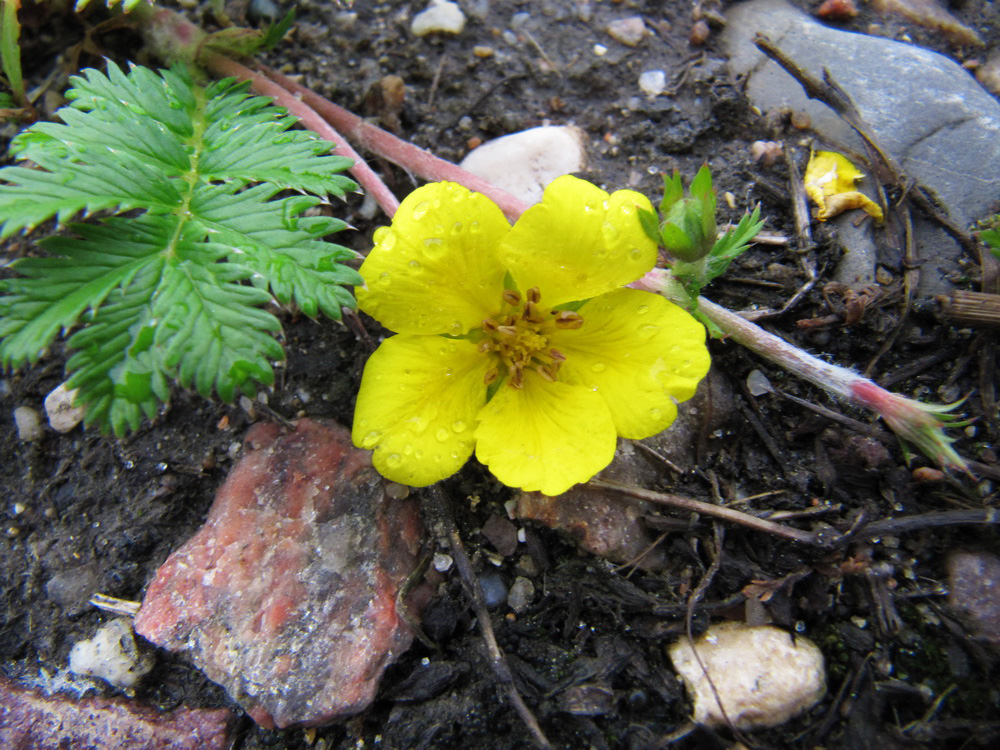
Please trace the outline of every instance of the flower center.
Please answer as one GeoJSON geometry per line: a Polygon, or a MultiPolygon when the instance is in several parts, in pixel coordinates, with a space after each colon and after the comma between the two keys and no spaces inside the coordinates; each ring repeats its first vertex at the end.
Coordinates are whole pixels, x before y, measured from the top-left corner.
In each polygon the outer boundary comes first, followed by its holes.
{"type": "Polygon", "coordinates": [[[559,368],[566,357],[556,349],[549,347],[549,338],[556,329],[575,329],[583,326],[583,318],[577,312],[545,310],[540,307],[540,290],[536,286],[526,292],[524,299],[516,290],[505,290],[502,296],[501,312],[497,317],[485,320],[482,325],[483,338],[479,345],[479,350],[496,358],[498,363],[485,376],[486,385],[490,384],[506,373],[508,385],[516,389],[522,389],[524,368],[533,369],[549,382],[554,382],[559,368]]]}

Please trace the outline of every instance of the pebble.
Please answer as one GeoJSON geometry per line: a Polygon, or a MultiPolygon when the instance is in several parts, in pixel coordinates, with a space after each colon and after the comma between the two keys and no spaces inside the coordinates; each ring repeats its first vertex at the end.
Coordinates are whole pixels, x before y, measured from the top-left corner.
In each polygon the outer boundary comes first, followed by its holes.
{"type": "Polygon", "coordinates": [[[510,588],[507,598],[507,605],[518,614],[524,613],[531,604],[534,598],[535,592],[534,584],[526,577],[518,576],[510,588]]]}
{"type": "Polygon", "coordinates": [[[489,570],[482,573],[479,577],[480,586],[483,592],[485,604],[490,609],[494,609],[502,605],[507,601],[508,591],[499,573],[489,570]]]}
{"type": "Polygon", "coordinates": [[[949,605],[967,618],[976,636],[1000,648],[1000,557],[987,551],[959,551],[952,554],[947,561],[949,581],[949,605]]]}
{"type": "Polygon", "coordinates": [[[96,677],[122,689],[134,687],[154,667],[154,658],[140,648],[134,637],[131,621],[127,618],[117,618],[103,625],[91,639],[74,643],[69,656],[69,670],[75,674],[96,677]]]}
{"type": "MultiPolygon", "coordinates": [[[[758,32],[768,37],[799,65],[821,79],[825,68],[846,92],[888,152],[896,158],[907,173],[935,192],[957,226],[968,226],[990,213],[993,202],[1000,193],[1000,105],[967,71],[953,61],[930,50],[884,38],[848,32],[824,26],[782,0],[755,0],[727,8],[727,24],[722,38],[732,76],[746,77],[746,93],[752,104],[766,112],[789,109],[807,114],[823,146],[863,153],[865,149],[852,129],[826,106],[805,96],[800,85],[772,61],[767,61],[752,42],[758,32]]],[[[921,269],[918,291],[923,297],[947,293],[951,289],[950,277],[964,273],[964,251],[941,228],[918,216],[915,220],[915,247],[921,269]]],[[[836,279],[855,287],[873,284],[879,252],[869,221],[857,228],[847,216],[832,223],[846,252],[836,279]]],[[[892,265],[900,266],[903,259],[896,257],[892,265]]]]}
{"type": "Polygon", "coordinates": [[[491,515],[482,528],[483,535],[501,555],[506,557],[512,555],[516,552],[518,543],[517,528],[506,518],[499,515],[491,515]]]}
{"type": "Polygon", "coordinates": [[[646,35],[646,29],[645,24],[642,18],[638,16],[632,16],[627,18],[613,20],[607,24],[606,29],[607,33],[615,40],[630,47],[636,47],[646,35]]]}
{"type": "Polygon", "coordinates": [[[677,641],[668,650],[672,662],[694,700],[694,722],[716,726],[726,726],[726,715],[737,729],[763,728],[777,726],[814,706],[826,693],[824,659],[820,650],[807,638],[790,634],[773,626],[748,626],[742,623],[729,622],[711,626],[702,637],[695,640],[693,649],[687,637],[677,641]],[[725,716],[719,707],[720,700],[725,709],[725,716]],[[711,678],[711,682],[705,677],[705,670],[711,678]]]}
{"type": "Polygon", "coordinates": [[[975,72],[976,79],[988,90],[995,95],[1000,96],[1000,53],[995,53],[989,56],[985,62],[978,66],[975,72]]]}
{"type": "Polygon", "coordinates": [[[41,416],[37,410],[27,406],[16,407],[13,414],[19,440],[31,442],[38,440],[44,435],[44,430],[42,426],[41,416]]]}
{"type": "Polygon", "coordinates": [[[649,70],[640,74],[638,83],[641,90],[649,97],[655,97],[662,93],[666,90],[666,73],[662,70],[649,70]]]}
{"type": "Polygon", "coordinates": [[[585,165],[584,133],[574,126],[541,126],[488,141],[469,153],[461,163],[462,168],[530,203],[540,202],[545,186],[557,177],[582,170],[585,165]]]}
{"type": "Polygon", "coordinates": [[[19,686],[0,675],[0,748],[35,748],[39,750],[55,750],[59,748],[85,748],[93,750],[227,750],[233,747],[236,716],[228,709],[195,709],[181,708],[168,712],[121,699],[87,698],[80,699],[62,694],[48,695],[19,686]]]}
{"type": "MultiPolygon", "coordinates": [[[[217,493],[205,525],[164,563],[149,586],[135,621],[136,632],[158,645],[180,653],[226,690],[261,727],[315,726],[365,710],[374,698],[383,671],[411,645],[413,635],[396,605],[397,594],[416,566],[423,538],[418,505],[414,498],[390,499],[368,453],[352,447],[349,430],[332,423],[301,418],[288,433],[276,424],[258,423],[245,436],[244,454],[217,493]]],[[[409,615],[419,617],[424,593],[419,586],[406,601],[409,615]]]]}
{"type": "Polygon", "coordinates": [[[47,395],[44,401],[45,409],[50,427],[60,433],[67,433],[74,429],[84,418],[85,410],[82,406],[74,406],[73,402],[77,393],[77,389],[69,390],[64,382],[47,395]]]}
{"type": "Polygon", "coordinates": [[[466,18],[458,4],[444,0],[432,0],[431,4],[424,10],[418,13],[413,17],[410,28],[412,33],[416,36],[423,36],[436,32],[452,34],[459,34],[464,30],[466,18]]]}

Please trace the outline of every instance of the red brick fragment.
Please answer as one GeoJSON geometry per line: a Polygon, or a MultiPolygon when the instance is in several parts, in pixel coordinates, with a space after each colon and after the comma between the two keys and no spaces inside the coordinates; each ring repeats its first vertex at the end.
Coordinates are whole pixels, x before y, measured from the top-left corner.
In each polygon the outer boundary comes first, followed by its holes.
{"type": "Polygon", "coordinates": [[[277,425],[257,425],[246,435],[245,448],[250,451],[233,469],[218,493],[205,525],[166,561],[150,586],[135,622],[136,632],[166,649],[182,652],[211,679],[220,684],[264,727],[313,726],[362,711],[373,700],[381,674],[412,642],[412,633],[396,610],[397,591],[415,566],[423,536],[417,502],[387,498],[380,477],[371,466],[369,453],[352,448],[349,431],[334,425],[302,418],[291,433],[283,433],[277,425]]]}
{"type": "Polygon", "coordinates": [[[47,695],[19,686],[0,675],[0,748],[41,750],[63,750],[67,748],[87,748],[93,750],[224,750],[233,747],[232,726],[236,715],[227,709],[179,709],[165,714],[153,708],[117,699],[88,698],[78,699],[62,695],[47,695]]]}

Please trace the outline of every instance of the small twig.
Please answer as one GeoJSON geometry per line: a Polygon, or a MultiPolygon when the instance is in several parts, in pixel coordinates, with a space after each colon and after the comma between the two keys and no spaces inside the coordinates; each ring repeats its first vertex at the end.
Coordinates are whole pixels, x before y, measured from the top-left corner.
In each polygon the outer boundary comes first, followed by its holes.
{"type": "Polygon", "coordinates": [[[96,593],[90,597],[89,602],[94,607],[103,611],[134,618],[138,613],[141,606],[141,602],[130,600],[125,600],[100,593],[96,593]]]}
{"type": "Polygon", "coordinates": [[[469,599],[489,654],[491,666],[498,681],[502,685],[514,707],[531,734],[536,746],[540,748],[551,748],[550,744],[540,727],[534,715],[524,701],[516,687],[507,661],[497,642],[483,592],[448,507],[448,503],[440,485],[432,485],[426,495],[428,507],[447,540],[464,588],[469,599]]]}
{"type": "Polygon", "coordinates": [[[859,529],[856,538],[868,539],[885,535],[891,535],[947,526],[1000,524],[1000,508],[979,509],[933,512],[882,519],[865,525],[859,529]]]}
{"type": "Polygon", "coordinates": [[[614,491],[624,495],[661,505],[717,518],[807,545],[824,547],[832,545],[836,540],[757,517],[740,511],[676,495],[662,493],[603,480],[591,479],[587,486],[614,491]]]}
{"type": "Polygon", "coordinates": [[[890,335],[885,338],[878,350],[862,372],[867,377],[871,377],[876,365],[883,355],[891,350],[907,323],[912,307],[913,299],[919,280],[919,264],[914,247],[914,238],[912,216],[908,206],[904,204],[899,208],[903,218],[904,236],[904,264],[903,281],[904,295],[903,306],[899,318],[890,335]]]}

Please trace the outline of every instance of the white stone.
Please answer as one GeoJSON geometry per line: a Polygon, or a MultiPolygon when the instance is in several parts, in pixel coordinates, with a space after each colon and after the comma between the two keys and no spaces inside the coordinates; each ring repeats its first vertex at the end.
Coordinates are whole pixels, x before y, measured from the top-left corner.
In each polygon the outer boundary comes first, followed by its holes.
{"type": "Polygon", "coordinates": [[[649,97],[654,97],[664,92],[666,88],[666,73],[662,70],[649,70],[640,74],[638,83],[641,90],[649,97]]]}
{"type": "Polygon", "coordinates": [[[557,177],[582,170],[585,164],[584,133],[574,126],[541,126],[486,142],[469,153],[461,163],[462,168],[490,182],[529,203],[535,203],[540,200],[545,186],[557,177]]]}
{"type": "Polygon", "coordinates": [[[507,602],[509,607],[519,614],[523,613],[531,604],[535,594],[535,588],[532,582],[528,578],[521,576],[517,576],[508,593],[507,602]]]}
{"type": "Polygon", "coordinates": [[[637,46],[642,40],[646,34],[646,27],[641,17],[637,16],[613,20],[606,25],[606,31],[612,38],[621,43],[631,47],[637,46]]]}
{"type": "Polygon", "coordinates": [[[69,659],[69,670],[74,674],[96,677],[106,681],[116,687],[124,689],[132,687],[151,671],[154,665],[153,656],[141,652],[135,640],[131,622],[128,618],[118,618],[107,623],[100,628],[91,640],[77,642],[72,648],[69,659]]]}
{"type": "Polygon", "coordinates": [[[18,440],[29,441],[34,441],[39,439],[43,436],[44,432],[41,421],[41,416],[37,410],[27,406],[16,407],[13,414],[18,435],[18,440]]]}
{"type": "Polygon", "coordinates": [[[685,638],[669,647],[669,656],[694,700],[694,720],[701,724],[726,725],[726,720],[719,706],[719,700],[725,708],[725,714],[739,729],[774,727],[814,706],[826,692],[823,654],[810,640],[800,636],[793,639],[789,633],[772,626],[748,626],[742,623],[723,623],[711,627],[693,645],[685,638]],[[704,670],[695,655],[694,648],[704,665],[704,670]],[[705,675],[705,670],[711,678],[711,684],[705,675]]]}
{"type": "Polygon", "coordinates": [[[77,389],[68,390],[64,382],[47,395],[44,402],[45,409],[50,426],[59,433],[66,433],[72,430],[83,420],[85,409],[80,406],[74,406],[73,402],[77,394],[77,389]]]}
{"type": "Polygon", "coordinates": [[[466,18],[459,6],[455,3],[447,0],[432,0],[431,4],[424,10],[414,16],[411,23],[411,32],[417,36],[424,36],[431,33],[438,32],[457,34],[461,33],[465,27],[466,18]]]}

